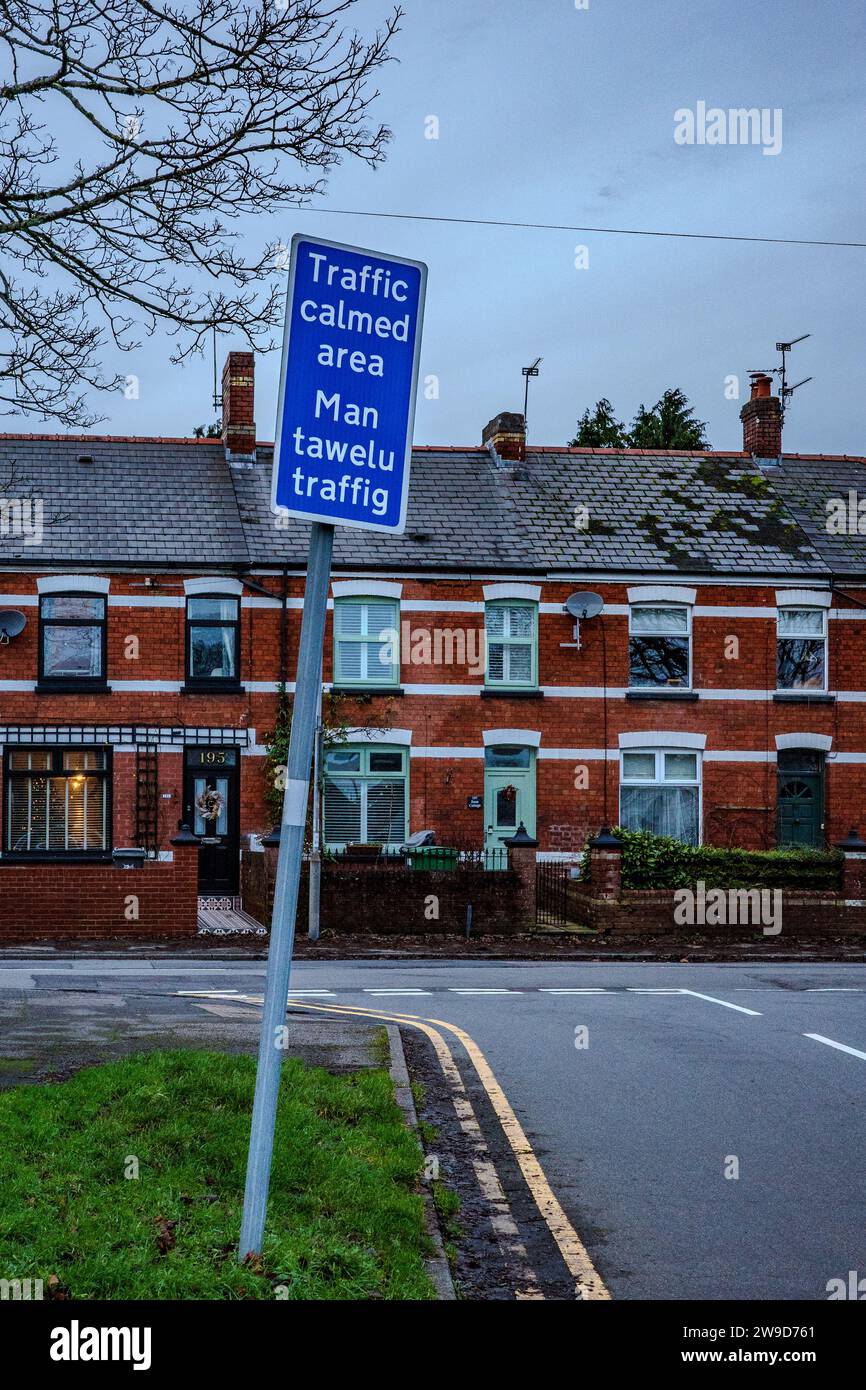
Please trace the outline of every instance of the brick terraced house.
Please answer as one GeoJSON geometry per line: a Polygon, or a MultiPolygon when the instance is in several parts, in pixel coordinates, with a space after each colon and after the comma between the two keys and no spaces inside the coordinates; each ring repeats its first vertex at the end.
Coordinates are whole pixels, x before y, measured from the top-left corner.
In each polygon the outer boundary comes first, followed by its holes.
{"type": "MultiPolygon", "coordinates": [[[[866,489],[866,459],[783,454],[780,404],[767,377],[754,378],[741,453],[679,453],[527,447],[521,415],[502,415],[489,422],[479,447],[415,449],[407,531],[402,538],[337,529],[323,683],[337,701],[347,738],[325,758],[323,803],[326,844],[403,843],[411,832],[432,828],[440,844],[499,845],[523,821],[544,856],[574,854],[603,823],[641,827],[689,840],[754,847],[834,842],[862,818],[866,770],[866,541],[857,533],[856,496],[866,489]],[[587,590],[603,599],[602,611],[576,625],[565,600],[587,590]],[[852,521],[827,529],[828,503],[852,521]]],[[[267,734],[275,722],[281,681],[293,689],[303,595],[307,527],[269,512],[271,445],[255,443],[253,355],[231,353],[223,375],[224,439],[211,440],[10,434],[0,437],[0,487],[4,495],[0,566],[0,744],[2,748],[0,932],[18,926],[101,929],[118,908],[116,884],[147,898],[149,931],[169,931],[180,895],[237,900],[240,857],[270,825],[265,796],[267,734]],[[134,848],[148,857],[142,874],[118,876],[115,864],[135,861],[134,848]],[[35,514],[42,507],[42,534],[15,521],[35,514]],[[177,828],[182,821],[204,842],[197,850],[177,828]]]]}

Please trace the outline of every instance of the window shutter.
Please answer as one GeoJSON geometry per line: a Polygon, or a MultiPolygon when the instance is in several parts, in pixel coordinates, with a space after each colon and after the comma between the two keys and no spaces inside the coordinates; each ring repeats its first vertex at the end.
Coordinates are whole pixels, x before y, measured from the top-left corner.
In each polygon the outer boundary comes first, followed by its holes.
{"type": "Polygon", "coordinates": [[[367,785],[367,825],[366,838],[371,842],[402,843],[405,838],[405,781],[394,781],[372,782],[367,785]]]}
{"type": "Polygon", "coordinates": [[[349,779],[327,779],[325,783],[324,796],[325,843],[335,844],[356,843],[362,840],[361,809],[362,805],[361,784],[357,781],[349,779]]]}
{"type": "Polygon", "coordinates": [[[398,678],[398,666],[392,660],[394,653],[394,633],[399,631],[399,604],[389,599],[354,600],[342,599],[335,602],[336,680],[349,683],[368,682],[373,685],[396,682],[398,678]]]}
{"type": "Polygon", "coordinates": [[[532,674],[532,652],[530,644],[511,644],[509,648],[509,680],[514,683],[530,683],[532,674]]]}

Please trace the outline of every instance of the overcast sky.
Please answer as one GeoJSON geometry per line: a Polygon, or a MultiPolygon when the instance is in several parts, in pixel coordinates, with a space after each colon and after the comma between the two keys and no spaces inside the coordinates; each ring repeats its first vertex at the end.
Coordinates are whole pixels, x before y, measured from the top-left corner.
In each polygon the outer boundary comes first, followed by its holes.
{"type": "MultiPolygon", "coordinates": [[[[590,0],[585,10],[570,0],[402,0],[406,14],[393,51],[400,60],[382,72],[377,116],[395,131],[387,163],[376,173],[348,163],[333,174],[323,208],[714,233],[866,241],[863,76],[866,10],[861,0],[791,0],[758,6],[749,0],[590,0]],[[781,150],[773,156],[754,145],[681,145],[674,140],[676,110],[708,106],[782,109],[781,150]],[[424,138],[433,115],[439,122],[439,139],[424,138]]],[[[641,402],[652,404],[669,385],[686,390],[716,449],[741,448],[739,413],[750,369],[776,366],[775,340],[812,333],[793,353],[792,380],[814,375],[792,401],[784,440],[789,451],[863,454],[865,250],[676,240],[398,221],[309,211],[250,227],[256,245],[301,231],[424,260],[430,275],[421,373],[440,378],[439,400],[419,399],[416,443],[477,444],[485,421],[501,410],[522,410],[522,367],[539,354],[545,359],[530,398],[529,429],[533,443],[565,444],[584,408],[605,395],[628,422],[641,402]],[[740,376],[741,400],[726,399],[726,379],[740,376]],[[575,247],[588,247],[588,268],[575,268],[575,247]]],[[[157,339],[115,364],[142,379],[139,401],[109,400],[106,432],[185,435],[211,417],[211,362],[169,368],[167,341],[157,339]]],[[[278,357],[257,361],[258,437],[273,439],[278,357]]],[[[359,0],[354,21],[368,31],[388,12],[387,0],[359,0]]]]}

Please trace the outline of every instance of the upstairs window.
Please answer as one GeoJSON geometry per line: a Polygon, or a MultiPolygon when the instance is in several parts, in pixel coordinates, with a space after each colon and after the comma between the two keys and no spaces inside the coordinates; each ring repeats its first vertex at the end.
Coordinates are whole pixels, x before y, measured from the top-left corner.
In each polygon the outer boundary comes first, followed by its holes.
{"type": "Polygon", "coordinates": [[[690,608],[678,605],[641,605],[630,608],[629,651],[629,688],[668,688],[691,689],[690,652],[690,608]]]}
{"type": "Polygon", "coordinates": [[[106,670],[106,598],[102,595],[72,593],[65,595],[42,595],[40,601],[39,681],[43,684],[72,687],[104,683],[106,670]]]}
{"type": "Polygon", "coordinates": [[[620,803],[620,824],[624,829],[643,831],[676,839],[692,845],[699,844],[700,760],[696,752],[646,749],[622,752],[620,803]]]}
{"type": "Polygon", "coordinates": [[[408,789],[408,754],[405,748],[345,745],[326,753],[324,775],[324,840],[329,848],[343,848],[346,844],[375,843],[386,845],[402,845],[407,837],[408,789]]]}
{"type": "Polygon", "coordinates": [[[399,650],[399,601],[386,598],[345,597],[334,600],[334,681],[338,686],[357,687],[398,686],[400,677],[399,650]]]}
{"type": "Polygon", "coordinates": [[[537,604],[509,600],[487,602],[485,610],[487,653],[487,685],[495,687],[531,688],[537,686],[537,604]]]}
{"type": "Polygon", "coordinates": [[[827,627],[826,610],[815,608],[780,608],[778,612],[777,635],[777,689],[826,691],[826,657],[827,627]]]}
{"type": "Polygon", "coordinates": [[[239,684],[239,598],[230,596],[214,595],[210,596],[190,596],[187,600],[187,637],[186,686],[204,688],[239,684]]]}
{"type": "Polygon", "coordinates": [[[6,757],[6,815],[5,850],[9,854],[46,855],[102,854],[110,849],[108,754],[105,749],[30,749],[18,748],[8,750],[6,757]]]}

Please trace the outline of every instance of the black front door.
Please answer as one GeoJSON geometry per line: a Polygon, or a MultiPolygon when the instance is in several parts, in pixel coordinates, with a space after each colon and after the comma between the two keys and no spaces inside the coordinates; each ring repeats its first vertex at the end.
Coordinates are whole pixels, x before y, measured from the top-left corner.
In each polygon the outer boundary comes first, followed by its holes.
{"type": "Polygon", "coordinates": [[[779,751],[778,764],[777,840],[779,846],[821,847],[823,843],[823,755],[812,750],[794,750],[779,751]]]}
{"type": "Polygon", "coordinates": [[[239,875],[239,754],[236,748],[210,747],[187,748],[185,755],[184,802],[184,819],[201,841],[199,853],[199,893],[203,896],[233,896],[238,893],[239,875]]]}

